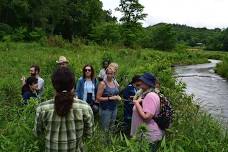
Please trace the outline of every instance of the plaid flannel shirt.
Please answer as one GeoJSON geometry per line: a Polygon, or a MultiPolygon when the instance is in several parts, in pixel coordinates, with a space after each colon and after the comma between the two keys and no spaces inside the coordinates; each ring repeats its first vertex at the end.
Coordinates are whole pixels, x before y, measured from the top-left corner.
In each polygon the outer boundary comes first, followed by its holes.
{"type": "Polygon", "coordinates": [[[37,136],[45,136],[45,151],[50,152],[84,152],[85,150],[83,144],[83,138],[92,136],[93,131],[94,119],[92,110],[88,104],[78,99],[74,99],[71,111],[66,115],[68,116],[62,117],[58,116],[54,109],[54,101],[53,99],[42,103],[37,107],[36,111],[36,115],[34,131],[37,136]]]}

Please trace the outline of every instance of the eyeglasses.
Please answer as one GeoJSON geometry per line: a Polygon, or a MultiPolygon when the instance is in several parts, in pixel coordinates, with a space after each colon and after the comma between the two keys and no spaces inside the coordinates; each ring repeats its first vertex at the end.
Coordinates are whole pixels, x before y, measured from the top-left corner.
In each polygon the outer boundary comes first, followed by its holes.
{"type": "Polygon", "coordinates": [[[91,72],[91,69],[84,69],[84,72],[91,72]]]}

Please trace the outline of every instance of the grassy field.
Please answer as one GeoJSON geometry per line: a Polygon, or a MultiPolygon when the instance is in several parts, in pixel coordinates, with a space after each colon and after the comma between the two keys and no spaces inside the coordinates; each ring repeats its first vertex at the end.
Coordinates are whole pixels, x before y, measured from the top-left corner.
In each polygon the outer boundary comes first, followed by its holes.
{"type": "MultiPolygon", "coordinates": [[[[93,65],[98,73],[103,57],[111,57],[113,61],[117,62],[120,67],[117,78],[123,88],[134,74],[141,74],[146,71],[154,73],[159,79],[161,83],[162,90],[170,99],[175,110],[175,119],[172,128],[167,131],[167,135],[162,142],[160,151],[171,152],[228,152],[228,136],[227,131],[220,126],[219,123],[206,113],[201,111],[198,105],[195,105],[191,97],[187,96],[183,90],[186,85],[176,82],[172,75],[172,70],[171,66],[175,64],[194,64],[207,62],[207,58],[223,58],[226,54],[215,52],[191,51],[179,50],[171,52],[162,52],[154,50],[140,49],[136,50],[104,47],[93,45],[88,46],[82,45],[75,46],[71,45],[62,48],[48,47],[43,46],[37,43],[0,43],[0,70],[0,141],[0,151],[6,152],[13,151],[42,151],[43,144],[42,141],[34,137],[32,131],[35,115],[34,111],[38,101],[31,101],[31,104],[25,107],[18,106],[21,99],[20,95],[21,85],[20,79],[22,75],[28,75],[28,70],[31,64],[38,64],[41,68],[41,75],[45,80],[45,95],[42,101],[53,97],[53,89],[50,80],[50,75],[55,67],[55,62],[61,54],[69,59],[71,68],[76,73],[77,79],[81,74],[81,70],[84,65],[89,63],[93,65]]],[[[146,141],[142,141],[137,139],[126,139],[122,134],[117,131],[116,135],[111,135],[112,143],[107,145],[101,144],[103,140],[101,132],[98,127],[92,139],[87,140],[86,144],[89,152],[116,152],[120,151],[131,152],[147,152],[148,145],[146,141]]],[[[122,103],[119,104],[118,119],[120,122],[123,118],[122,103]]]]}
{"type": "Polygon", "coordinates": [[[228,57],[227,57],[225,58],[224,58],[222,63],[218,64],[215,70],[216,72],[217,73],[223,77],[227,79],[228,79],[228,57]]]}

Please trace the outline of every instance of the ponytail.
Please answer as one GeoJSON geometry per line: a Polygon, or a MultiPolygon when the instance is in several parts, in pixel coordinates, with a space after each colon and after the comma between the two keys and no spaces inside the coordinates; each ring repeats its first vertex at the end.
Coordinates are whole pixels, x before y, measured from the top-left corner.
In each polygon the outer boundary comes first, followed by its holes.
{"type": "Polygon", "coordinates": [[[73,73],[71,72],[69,68],[65,67],[60,67],[62,68],[59,68],[53,73],[52,78],[52,84],[56,91],[56,94],[54,99],[54,103],[55,111],[59,116],[63,117],[67,115],[71,109],[73,104],[74,98],[74,94],[72,90],[74,89],[75,83],[75,77],[73,73]]]}
{"type": "Polygon", "coordinates": [[[66,116],[68,112],[69,112],[72,107],[72,106],[74,99],[74,94],[70,92],[65,92],[67,93],[60,92],[62,93],[57,93],[56,97],[55,95],[55,100],[54,104],[55,106],[55,110],[58,115],[64,117],[62,116],[66,116]]]}

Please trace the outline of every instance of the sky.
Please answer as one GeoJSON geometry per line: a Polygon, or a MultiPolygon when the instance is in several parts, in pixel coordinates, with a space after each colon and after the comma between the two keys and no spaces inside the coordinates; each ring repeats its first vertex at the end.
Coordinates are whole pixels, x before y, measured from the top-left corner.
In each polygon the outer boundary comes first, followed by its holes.
{"type": "MultiPolygon", "coordinates": [[[[228,28],[228,0],[138,0],[145,7],[144,12],[148,14],[147,18],[143,22],[143,26],[147,26],[152,25],[163,22],[166,23],[171,23],[184,24],[189,26],[198,27],[206,27],[211,29],[216,28],[228,28]]],[[[115,11],[115,8],[118,7],[120,0],[101,0],[103,3],[103,8],[107,10],[110,9],[112,10],[114,16],[120,18],[121,14],[115,11]]]]}

